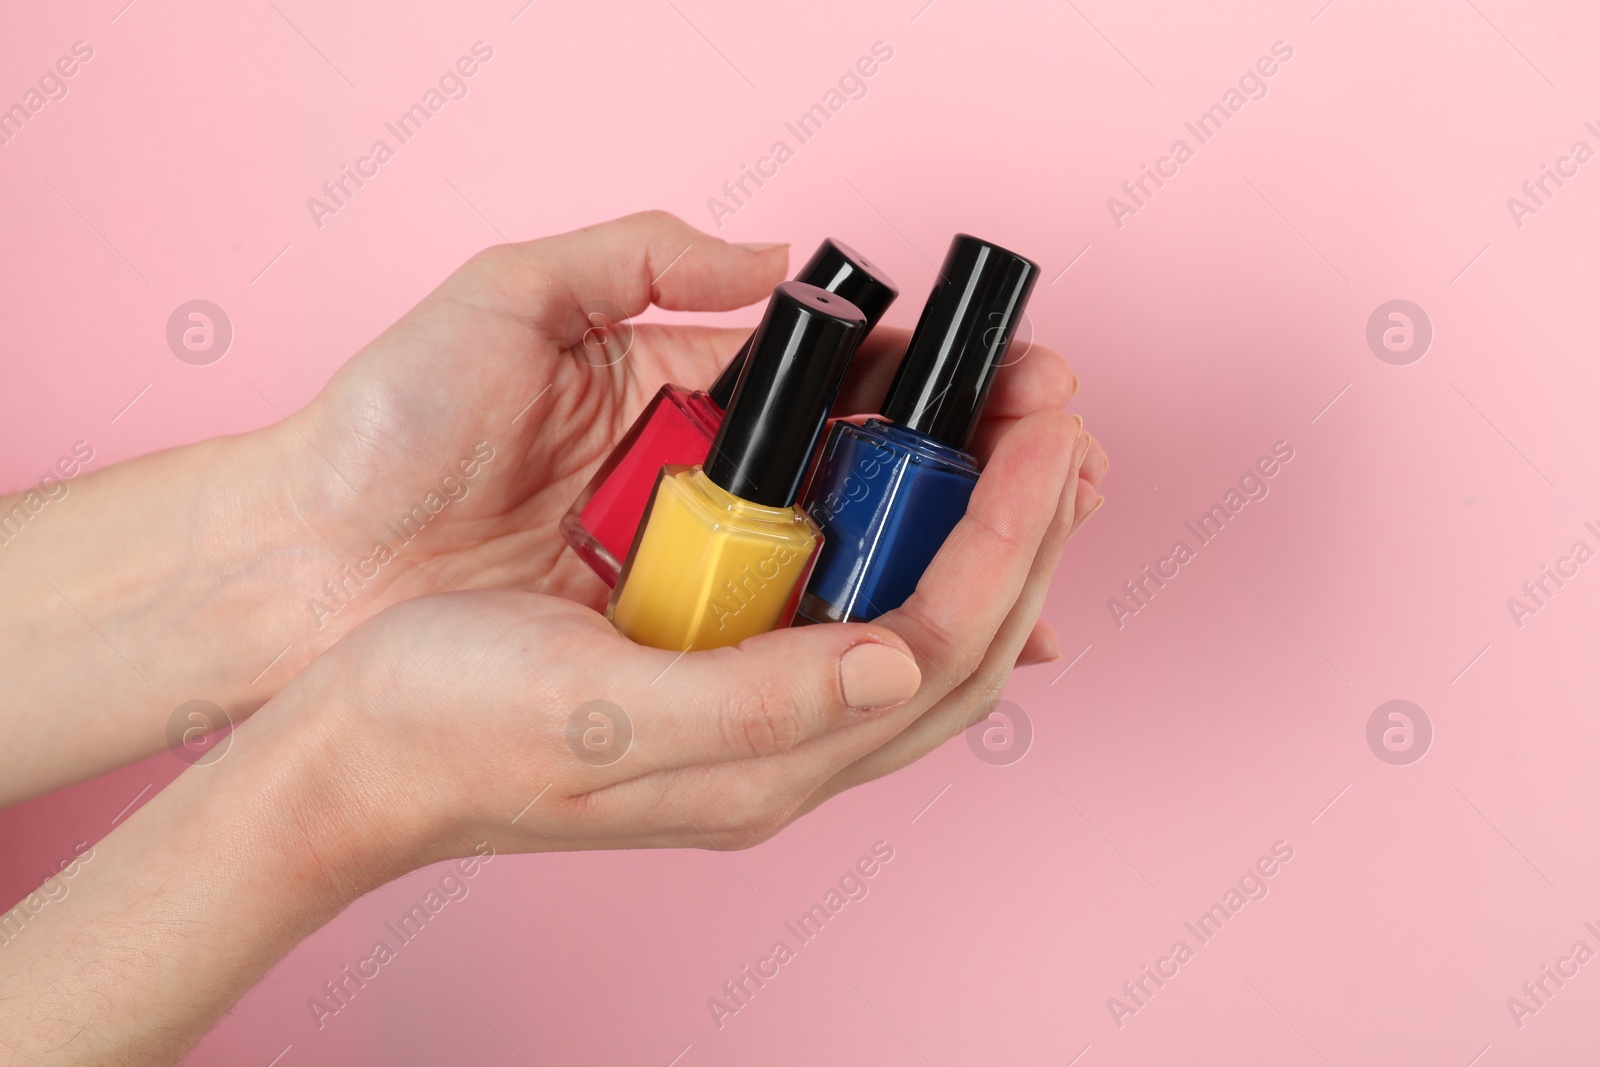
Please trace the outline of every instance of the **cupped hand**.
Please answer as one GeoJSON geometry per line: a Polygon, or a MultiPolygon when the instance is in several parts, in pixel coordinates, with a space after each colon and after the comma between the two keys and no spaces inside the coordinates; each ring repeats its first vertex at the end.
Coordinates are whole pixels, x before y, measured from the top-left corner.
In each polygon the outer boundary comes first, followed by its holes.
{"type": "MultiPolygon", "coordinates": [[[[292,488],[293,507],[311,532],[309,588],[322,591],[306,603],[311,639],[295,654],[302,663],[387,606],[433,592],[497,588],[537,590],[599,608],[607,590],[563,544],[559,521],[592,473],[663,383],[705,388],[748,336],[748,329],[634,323],[649,306],[686,311],[730,311],[762,300],[787,273],[787,245],[740,246],[703,233],[665,212],[648,212],[553,237],[487,249],[472,258],[348,363],[290,426],[310,474],[292,488]]],[[[1043,348],[1017,345],[1001,373],[974,443],[981,460],[1006,429],[1031,410],[1065,404],[1077,381],[1060,357],[1043,348]]],[[[907,331],[878,328],[858,354],[837,407],[839,415],[875,411],[905,347],[907,331]]],[[[1042,629],[1025,659],[1049,658],[1053,639],[1042,629]]],[[[1096,486],[1105,464],[1097,445],[1085,469],[1096,486]]]]}
{"type": "Polygon", "coordinates": [[[642,847],[740,848],[760,842],[830,795],[908,763],[988,712],[1032,630],[1061,544],[1099,499],[1082,475],[1091,443],[1076,419],[1047,410],[1022,417],[997,441],[964,519],[907,605],[874,623],[817,625],[774,631],[729,648],[675,653],[634,645],[589,608],[566,599],[516,590],[457,592],[412,599],[361,625],[315,663],[263,716],[312,716],[329,752],[338,754],[343,791],[338,807],[363,813],[361,837],[400,843],[409,867],[468,852],[485,840],[502,852],[642,847]]]}
{"type": "MultiPolygon", "coordinates": [[[[815,626],[763,635],[736,648],[672,656],[625,641],[596,613],[605,589],[562,544],[558,521],[587,478],[663,382],[703,388],[744,340],[748,330],[631,323],[650,304],[681,310],[729,309],[762,299],[787,270],[785,253],[733,246],[654,212],[547,239],[481,252],[346,366],[296,423],[326,467],[298,501],[303,515],[334,553],[360,554],[375,539],[391,543],[420,502],[427,517],[327,632],[327,643],[356,630],[316,664],[318,677],[339,674],[337,705],[348,709],[366,793],[391,796],[387,810],[410,813],[447,852],[489,834],[507,849],[584,848],[655,844],[724,847],[755,842],[835,793],[909,763],[988,712],[1015,665],[1055,658],[1055,636],[1037,617],[1065,537],[1095,509],[1108,459],[1079,423],[1060,412],[1078,385],[1062,358],[1042,346],[1015,345],[991,395],[972,447],[985,467],[967,514],[908,603],[870,626],[815,626]],[[849,710],[840,657],[861,644],[910,654],[921,684],[871,714],[849,710]],[[615,763],[597,762],[571,747],[568,720],[583,707],[604,718],[618,709],[633,729],[633,743],[615,763]]],[[[875,411],[906,345],[907,331],[879,328],[858,352],[835,413],[875,411]]],[[[609,727],[598,719],[575,736],[600,739],[609,727]]]]}
{"type": "Polygon", "coordinates": [[[605,590],[570,552],[565,554],[558,521],[593,471],[662,383],[706,384],[740,344],[741,331],[631,322],[651,304],[673,310],[716,311],[739,308],[762,299],[787,273],[787,246],[740,247],[700,233],[668,214],[651,212],[532,242],[492,247],[476,255],[344,366],[306,410],[291,420],[316,454],[295,503],[315,535],[341,561],[360,566],[360,594],[348,597],[351,609],[318,620],[322,647],[383,607],[417,595],[455,588],[537,588],[596,605],[605,590]]]}
{"type": "Polygon", "coordinates": [[[740,770],[802,749],[832,732],[851,732],[915,695],[922,679],[911,649],[890,630],[863,624],[816,626],[783,631],[780,640],[680,654],[634,645],[591,609],[562,598],[514,590],[440,594],[411,599],[363,623],[319,659],[244,729],[316,734],[339,764],[341,820],[359,811],[363,838],[393,842],[412,866],[465,852],[486,839],[502,852],[647,847],[729,847],[776,827],[778,797],[788,795],[782,778],[740,770]],[[672,784],[683,774],[704,777],[705,789],[675,797],[672,784]]]}

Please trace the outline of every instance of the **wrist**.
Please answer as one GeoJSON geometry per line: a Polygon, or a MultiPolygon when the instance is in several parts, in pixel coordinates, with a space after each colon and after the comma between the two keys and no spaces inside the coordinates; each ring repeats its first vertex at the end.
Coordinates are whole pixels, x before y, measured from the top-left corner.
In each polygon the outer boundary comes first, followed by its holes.
{"type": "Polygon", "coordinates": [[[32,796],[160,751],[173,710],[197,698],[217,704],[237,721],[259,707],[298,666],[289,652],[308,643],[294,629],[295,593],[328,557],[293,511],[285,482],[306,475],[279,426],[270,430],[198,443],[140,457],[74,478],[55,505],[4,546],[0,599],[17,608],[0,621],[0,674],[8,679],[11,702],[31,712],[8,719],[8,744],[0,758],[0,804],[32,796]]]}
{"type": "Polygon", "coordinates": [[[394,509],[385,504],[394,487],[377,470],[386,457],[350,451],[352,432],[332,429],[348,422],[321,396],[289,418],[238,439],[248,456],[240,468],[253,474],[238,485],[241,510],[251,515],[262,533],[249,543],[248,558],[264,562],[263,575],[273,585],[259,590],[258,604],[270,604],[269,621],[283,657],[260,683],[269,695],[353,630],[385,608],[434,588],[433,580],[418,581],[415,565],[425,555],[416,547],[405,548],[406,564],[388,565],[401,554],[395,523],[408,531],[409,513],[396,521],[394,509]]]}
{"type": "Polygon", "coordinates": [[[365,690],[375,670],[383,671],[381,654],[374,668],[365,629],[317,659],[298,675],[251,720],[248,729],[269,754],[274,777],[282,781],[284,804],[301,826],[322,828],[319,846],[328,864],[343,872],[342,882],[355,891],[350,899],[427,864],[471,852],[466,832],[443,815],[449,806],[434,795],[428,753],[392,743],[389,717],[365,690]]]}
{"type": "Polygon", "coordinates": [[[197,639],[210,647],[206,661],[220,666],[215,700],[232,704],[248,715],[327,646],[304,621],[304,600],[329,565],[330,551],[317,533],[319,517],[307,512],[299,487],[319,481],[321,460],[288,423],[281,422],[251,433],[201,442],[183,451],[189,469],[180,474],[196,489],[185,521],[192,550],[185,576],[197,639]]]}
{"type": "MultiPolygon", "coordinates": [[[[217,449],[216,465],[228,472],[207,512],[227,515],[233,527],[216,540],[208,565],[201,569],[218,593],[229,598],[220,613],[257,639],[258,665],[249,670],[247,680],[257,705],[275,693],[354,628],[399,597],[385,582],[357,572],[363,552],[369,552],[375,536],[352,502],[366,495],[370,487],[350,480],[333,465],[349,466],[321,430],[315,402],[287,419],[248,434],[208,442],[196,447],[217,449]]],[[[246,639],[243,634],[228,634],[228,640],[246,639]]]]}
{"type": "Polygon", "coordinates": [[[70,890],[4,945],[12,980],[0,1005],[0,1028],[17,1052],[61,1062],[103,1063],[104,1043],[137,1050],[140,1062],[174,1063],[226,1009],[253,986],[286,953],[362,894],[412,869],[404,850],[383,838],[369,802],[342,764],[338,741],[316,687],[290,687],[244,726],[220,758],[189,769],[85,853],[70,890]],[[60,1010],[61,998],[96,1005],[93,1031],[60,1010]]]}

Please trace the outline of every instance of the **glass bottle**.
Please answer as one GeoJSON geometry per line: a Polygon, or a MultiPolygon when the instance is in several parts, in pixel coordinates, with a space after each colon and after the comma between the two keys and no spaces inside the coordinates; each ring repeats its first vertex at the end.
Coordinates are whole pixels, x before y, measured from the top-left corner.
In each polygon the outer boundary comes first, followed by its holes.
{"type": "Polygon", "coordinates": [[[921,576],[964,513],[980,471],[966,449],[995,376],[1001,366],[1040,270],[1032,261],[970,235],[957,234],[882,406],[882,419],[834,423],[805,502],[826,539],[797,613],[810,622],[870,620],[898,607],[913,593],[921,576]]]}
{"type": "MultiPolygon", "coordinates": [[[[658,473],[663,466],[704,464],[750,349],[747,341],[708,391],[691,390],[670,383],[661,388],[596,472],[561,521],[562,533],[575,552],[609,586],[615,587],[620,567],[641,522],[658,473]]],[[[797,275],[797,280],[837,294],[863,311],[871,330],[899,293],[893,283],[876,267],[846,245],[830,238],[825,240],[797,275]]]]}

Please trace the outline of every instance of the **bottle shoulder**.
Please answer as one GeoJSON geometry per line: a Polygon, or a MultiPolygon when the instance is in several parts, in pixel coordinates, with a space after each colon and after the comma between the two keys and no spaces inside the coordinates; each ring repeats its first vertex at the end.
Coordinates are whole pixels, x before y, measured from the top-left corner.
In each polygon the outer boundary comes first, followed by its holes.
{"type": "Polygon", "coordinates": [[[666,403],[677,409],[688,421],[710,437],[714,437],[724,416],[723,409],[704,391],[692,390],[670,383],[661,387],[652,406],[666,403]]]}
{"type": "Polygon", "coordinates": [[[948,470],[976,475],[978,471],[974,458],[969,454],[926,435],[877,418],[870,418],[861,423],[839,422],[836,431],[862,445],[886,453],[903,454],[915,462],[937,466],[948,470]]]}
{"type": "Polygon", "coordinates": [[[740,498],[712,482],[701,467],[667,466],[662,471],[658,493],[670,494],[679,504],[708,526],[753,535],[778,537],[807,536],[816,528],[810,517],[798,507],[781,508],[758,504],[740,498]]]}

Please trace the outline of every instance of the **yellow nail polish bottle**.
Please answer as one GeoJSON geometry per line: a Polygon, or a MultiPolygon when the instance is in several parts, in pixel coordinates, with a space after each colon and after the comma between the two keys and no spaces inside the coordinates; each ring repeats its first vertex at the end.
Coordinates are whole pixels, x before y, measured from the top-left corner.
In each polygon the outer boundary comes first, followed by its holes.
{"type": "Polygon", "coordinates": [[[727,646],[789,623],[816,558],[822,533],[797,502],[802,481],[849,361],[868,328],[864,315],[843,298],[802,282],[784,282],[774,291],[760,326],[750,342],[750,354],[704,467],[663,467],[606,612],[618,630],[638,643],[672,651],[727,646]]]}

